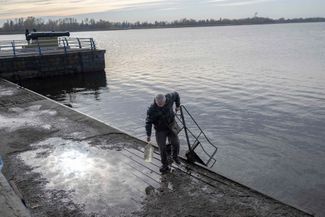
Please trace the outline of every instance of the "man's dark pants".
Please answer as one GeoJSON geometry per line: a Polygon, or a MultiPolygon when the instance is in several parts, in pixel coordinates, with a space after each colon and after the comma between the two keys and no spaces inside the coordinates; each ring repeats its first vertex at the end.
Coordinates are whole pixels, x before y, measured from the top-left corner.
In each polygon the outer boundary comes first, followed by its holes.
{"type": "Polygon", "coordinates": [[[168,137],[169,142],[171,143],[172,149],[172,156],[173,158],[177,158],[178,157],[180,144],[178,136],[173,133],[172,131],[168,130],[166,131],[156,131],[156,140],[160,150],[161,160],[163,167],[167,167],[168,166],[168,162],[167,157],[168,156],[166,148],[166,140],[168,137]]]}

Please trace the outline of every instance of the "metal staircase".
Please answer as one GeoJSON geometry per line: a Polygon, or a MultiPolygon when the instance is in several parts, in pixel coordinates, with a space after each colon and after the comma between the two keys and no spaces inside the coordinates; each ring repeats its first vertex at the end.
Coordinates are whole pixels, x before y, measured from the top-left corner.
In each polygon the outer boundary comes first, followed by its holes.
{"type": "Polygon", "coordinates": [[[215,156],[218,150],[217,146],[212,143],[206,135],[193,117],[190,113],[185,106],[181,105],[180,110],[180,114],[176,114],[177,123],[179,122],[185,135],[188,146],[188,150],[186,153],[187,160],[193,163],[196,162],[208,167],[213,167],[216,162],[215,156]]]}

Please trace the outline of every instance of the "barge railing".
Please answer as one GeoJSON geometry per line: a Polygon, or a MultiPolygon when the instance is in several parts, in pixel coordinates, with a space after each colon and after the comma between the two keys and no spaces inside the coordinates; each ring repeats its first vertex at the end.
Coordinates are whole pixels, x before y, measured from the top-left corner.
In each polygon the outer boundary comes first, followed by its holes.
{"type": "Polygon", "coordinates": [[[79,38],[63,37],[59,37],[54,39],[52,38],[46,38],[48,39],[42,38],[41,40],[35,39],[29,42],[26,40],[0,41],[0,57],[15,57],[29,55],[34,55],[34,56],[38,55],[40,56],[49,53],[59,53],[63,52],[66,54],[71,51],[82,50],[96,50],[96,45],[93,38],[79,38]]]}

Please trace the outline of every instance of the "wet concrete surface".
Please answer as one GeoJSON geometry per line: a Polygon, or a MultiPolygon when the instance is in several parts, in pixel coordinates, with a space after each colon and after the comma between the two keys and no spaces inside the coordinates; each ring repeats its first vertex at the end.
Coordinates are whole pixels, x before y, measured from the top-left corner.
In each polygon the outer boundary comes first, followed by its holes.
{"type": "Polygon", "coordinates": [[[146,163],[143,159],[143,152],[145,143],[107,125],[59,104],[0,79],[0,139],[0,152],[4,157],[5,165],[3,172],[7,179],[14,181],[21,192],[32,215],[41,217],[46,216],[152,216],[286,216],[298,217],[310,215],[261,194],[216,174],[197,166],[188,164],[184,160],[180,166],[173,166],[171,173],[164,175],[159,174],[160,161],[157,149],[152,163],[146,163]]]}
{"type": "Polygon", "coordinates": [[[7,180],[2,174],[0,170],[0,216],[3,217],[18,217],[16,216],[23,217],[30,217],[30,215],[29,210],[25,207],[23,203],[14,190],[10,185],[7,180]]]}

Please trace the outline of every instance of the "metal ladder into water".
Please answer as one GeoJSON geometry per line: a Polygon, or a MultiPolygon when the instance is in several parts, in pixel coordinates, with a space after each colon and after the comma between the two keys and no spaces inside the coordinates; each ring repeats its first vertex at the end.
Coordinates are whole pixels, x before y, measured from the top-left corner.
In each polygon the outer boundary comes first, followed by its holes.
{"type": "Polygon", "coordinates": [[[213,167],[216,162],[215,156],[217,152],[218,147],[212,143],[206,135],[193,117],[190,113],[185,106],[181,105],[180,108],[180,115],[176,114],[177,121],[182,125],[181,129],[184,130],[185,136],[188,147],[188,151],[186,152],[186,156],[188,161],[193,163],[197,162],[207,167],[213,167]],[[186,123],[186,120],[192,121],[191,130],[186,123]],[[200,148],[202,152],[196,152],[200,148]]]}

